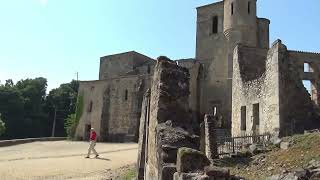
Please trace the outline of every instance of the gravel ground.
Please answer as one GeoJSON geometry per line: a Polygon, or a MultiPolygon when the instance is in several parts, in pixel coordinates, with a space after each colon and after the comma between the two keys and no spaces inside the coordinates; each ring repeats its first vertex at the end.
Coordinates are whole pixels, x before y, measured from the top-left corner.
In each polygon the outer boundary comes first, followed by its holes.
{"type": "Polygon", "coordinates": [[[107,180],[112,178],[118,172],[122,172],[130,165],[134,164],[137,159],[137,149],[138,145],[134,143],[114,144],[116,143],[97,143],[96,149],[100,155],[99,159],[95,159],[92,154],[90,159],[85,158],[87,150],[89,144],[86,142],[62,141],[57,141],[55,142],[37,142],[6,147],[0,147],[0,174],[1,180],[40,180],[44,179],[53,180],[71,179],[88,180],[107,180]]]}

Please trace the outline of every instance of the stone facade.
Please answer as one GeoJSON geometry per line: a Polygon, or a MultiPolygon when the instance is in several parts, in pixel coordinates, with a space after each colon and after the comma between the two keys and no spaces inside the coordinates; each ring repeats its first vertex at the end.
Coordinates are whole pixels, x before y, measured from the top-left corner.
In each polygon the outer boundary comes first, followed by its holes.
{"type": "MultiPolygon", "coordinates": [[[[269,19],[257,18],[257,0],[225,0],[197,8],[196,54],[194,58],[175,60],[176,65],[187,69],[189,74],[188,88],[189,92],[187,100],[188,112],[191,116],[192,122],[197,124],[194,128],[195,134],[200,134],[200,125],[204,118],[205,114],[216,114],[219,120],[219,128],[231,130],[236,135],[247,133],[261,133],[268,132],[283,135],[298,132],[318,124],[318,107],[320,100],[318,91],[320,86],[319,80],[320,76],[320,55],[316,53],[303,52],[287,50],[283,44],[278,41],[269,48],[269,19]],[[302,80],[308,80],[311,84],[311,98],[303,86],[302,80]],[[303,71],[304,66],[308,66],[308,72],[303,71]]],[[[99,80],[95,81],[80,82],[79,94],[84,100],[84,109],[75,135],[81,139],[86,139],[88,135],[87,128],[92,127],[97,129],[99,140],[120,142],[138,140],[139,119],[141,115],[143,95],[152,85],[155,64],[155,60],[134,51],[102,57],[100,61],[100,67],[99,80]]]]}
{"type": "MultiPolygon", "coordinates": [[[[300,56],[300,60],[311,56],[311,52],[307,54],[289,51],[278,39],[269,50],[238,45],[235,50],[234,55],[233,92],[232,135],[240,135],[246,133],[270,133],[282,136],[291,135],[297,133],[303,133],[304,130],[319,127],[320,123],[318,106],[311,98],[306,89],[303,85],[302,80],[304,79],[303,64],[297,60],[300,56]]],[[[319,54],[313,54],[313,59],[318,58],[320,60],[319,54]]],[[[311,73],[312,78],[315,74],[309,71],[307,74],[311,73]]]]}
{"type": "Polygon", "coordinates": [[[84,139],[88,138],[88,132],[89,127],[95,128],[98,136],[98,140],[103,141],[121,142],[128,141],[138,141],[138,136],[139,122],[141,114],[141,106],[144,94],[151,85],[151,78],[153,73],[153,69],[155,64],[155,60],[135,52],[127,52],[129,53],[118,54],[101,58],[100,69],[100,80],[94,81],[84,81],[80,82],[79,95],[83,97],[83,103],[84,109],[76,131],[76,137],[79,139],[84,139]],[[115,74],[110,74],[111,72],[115,74]]]}

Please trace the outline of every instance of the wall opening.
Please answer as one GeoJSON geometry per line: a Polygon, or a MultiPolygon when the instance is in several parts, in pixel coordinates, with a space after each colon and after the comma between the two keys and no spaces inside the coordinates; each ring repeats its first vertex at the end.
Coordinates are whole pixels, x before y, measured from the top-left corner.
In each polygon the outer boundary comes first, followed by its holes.
{"type": "Polygon", "coordinates": [[[240,125],[241,131],[246,131],[246,106],[241,106],[241,121],[240,125]]]}
{"type": "Polygon", "coordinates": [[[231,4],[231,15],[233,15],[234,11],[234,6],[232,2],[231,4]]]}
{"type": "Polygon", "coordinates": [[[151,70],[150,65],[148,65],[147,68],[147,73],[150,74],[151,70]]]}
{"type": "Polygon", "coordinates": [[[252,129],[253,133],[256,133],[254,134],[258,133],[259,129],[260,122],[259,111],[259,103],[255,104],[253,104],[253,117],[252,115],[253,121],[253,125],[252,129]]]}
{"type": "Polygon", "coordinates": [[[88,112],[92,112],[92,110],[93,102],[91,100],[88,107],[88,112]]]}
{"type": "Polygon", "coordinates": [[[310,80],[304,80],[302,81],[304,86],[308,92],[311,97],[312,92],[311,91],[312,87],[311,89],[312,85],[312,84],[310,80]]]}
{"type": "Polygon", "coordinates": [[[310,63],[305,62],[304,65],[304,72],[314,72],[314,71],[310,63]]]}
{"type": "Polygon", "coordinates": [[[252,13],[251,12],[251,2],[249,0],[248,5],[248,14],[252,13]]]}
{"type": "Polygon", "coordinates": [[[128,90],[125,90],[125,100],[129,99],[128,98],[128,90]]]}
{"type": "Polygon", "coordinates": [[[218,17],[216,16],[215,15],[212,19],[212,33],[214,34],[218,33],[218,17]]]}
{"type": "Polygon", "coordinates": [[[217,114],[217,107],[215,106],[213,106],[213,115],[216,116],[217,114]]]}

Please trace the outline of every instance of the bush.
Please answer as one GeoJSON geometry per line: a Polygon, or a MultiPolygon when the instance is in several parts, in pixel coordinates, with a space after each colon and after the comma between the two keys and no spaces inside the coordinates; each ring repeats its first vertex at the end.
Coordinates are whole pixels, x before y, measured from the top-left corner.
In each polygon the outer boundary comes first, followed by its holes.
{"type": "Polygon", "coordinates": [[[76,115],[74,114],[72,114],[68,116],[65,120],[64,126],[68,137],[72,139],[73,139],[76,131],[77,126],[76,119],[76,115]]]}
{"type": "Polygon", "coordinates": [[[6,129],[5,127],[5,123],[1,120],[1,113],[0,115],[0,136],[4,134],[6,129]]]}
{"type": "Polygon", "coordinates": [[[76,128],[77,128],[79,121],[82,115],[83,109],[83,96],[82,94],[78,96],[76,107],[76,113],[74,114],[70,114],[65,120],[64,126],[68,137],[71,139],[74,139],[75,137],[76,128]]]}

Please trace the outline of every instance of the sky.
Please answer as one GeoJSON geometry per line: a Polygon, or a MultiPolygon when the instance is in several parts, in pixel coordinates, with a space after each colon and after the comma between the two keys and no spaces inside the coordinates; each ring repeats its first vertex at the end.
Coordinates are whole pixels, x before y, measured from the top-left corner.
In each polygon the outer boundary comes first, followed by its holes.
{"type": "MultiPolygon", "coordinates": [[[[155,58],[161,55],[165,55],[172,59],[195,57],[196,25],[196,7],[216,2],[216,0],[81,0],[0,0],[0,80],[2,84],[7,79],[12,79],[16,82],[21,79],[40,77],[45,77],[48,81],[48,90],[59,87],[60,83],[66,83],[76,78],[76,72],[79,72],[79,80],[97,80],[99,72],[99,58],[103,56],[118,53],[134,50],[150,57],[155,58]]],[[[293,1],[289,0],[258,0],[258,17],[264,17],[271,20],[270,29],[270,42],[280,39],[287,45],[288,49],[316,52],[320,52],[320,19],[320,0],[293,1]]]]}

